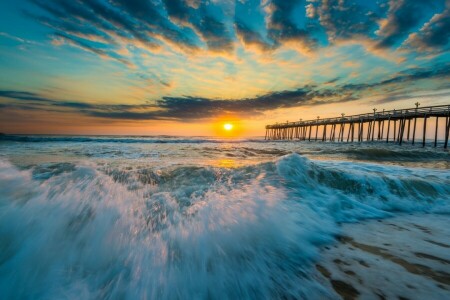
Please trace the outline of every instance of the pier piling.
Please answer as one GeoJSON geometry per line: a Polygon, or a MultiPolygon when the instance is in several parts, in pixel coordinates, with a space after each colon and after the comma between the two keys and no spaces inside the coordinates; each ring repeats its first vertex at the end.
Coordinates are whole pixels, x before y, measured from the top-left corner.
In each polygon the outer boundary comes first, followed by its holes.
{"type": "Polygon", "coordinates": [[[322,118],[318,117],[314,120],[308,120],[304,121],[279,123],[266,126],[265,140],[287,140],[316,141],[320,140],[324,142],[344,142],[346,134],[346,142],[355,142],[355,136],[359,143],[366,141],[380,141],[385,140],[386,143],[397,143],[401,145],[406,141],[415,144],[417,123],[419,120],[423,121],[422,144],[422,148],[426,146],[427,129],[427,120],[430,118],[435,118],[434,138],[431,143],[434,147],[438,147],[438,132],[444,133],[443,144],[444,148],[448,148],[449,137],[450,133],[450,105],[446,105],[423,107],[419,107],[420,103],[416,103],[416,108],[377,112],[375,108],[372,113],[349,116],[341,113],[341,117],[320,119],[322,118]],[[443,118],[445,121],[443,131],[439,130],[439,120],[443,118]],[[321,131],[321,137],[319,138],[319,128],[321,131]]]}

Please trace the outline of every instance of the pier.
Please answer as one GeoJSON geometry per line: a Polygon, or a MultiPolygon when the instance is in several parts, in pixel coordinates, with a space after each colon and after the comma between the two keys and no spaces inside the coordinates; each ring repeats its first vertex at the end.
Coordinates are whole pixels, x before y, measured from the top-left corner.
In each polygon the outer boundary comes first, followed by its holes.
{"type": "Polygon", "coordinates": [[[370,113],[347,116],[342,113],[340,117],[330,118],[322,118],[318,117],[314,120],[279,123],[266,126],[265,140],[289,140],[312,141],[349,142],[380,141],[396,143],[400,145],[406,141],[410,142],[413,145],[418,142],[425,148],[426,142],[427,126],[431,127],[434,132],[434,148],[438,145],[439,119],[444,125],[444,148],[448,147],[450,128],[450,105],[419,107],[420,103],[415,103],[416,107],[412,108],[395,110],[384,111],[378,112],[376,108],[370,113]],[[418,119],[422,123],[423,129],[420,137],[416,136],[418,119]],[[321,133],[319,136],[319,128],[321,133]]]}

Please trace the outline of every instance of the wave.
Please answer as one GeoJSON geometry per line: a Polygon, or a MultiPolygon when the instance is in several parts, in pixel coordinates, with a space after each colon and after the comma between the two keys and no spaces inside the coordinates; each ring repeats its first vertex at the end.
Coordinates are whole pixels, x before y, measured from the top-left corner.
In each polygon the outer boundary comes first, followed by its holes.
{"type": "Polygon", "coordinates": [[[449,213],[450,172],[359,163],[313,161],[297,154],[290,154],[275,161],[233,169],[206,167],[174,167],[161,170],[147,168],[131,169],[126,166],[100,166],[90,163],[68,164],[62,163],[19,170],[6,161],[0,161],[0,292],[6,298],[35,298],[40,299],[81,298],[167,299],[182,298],[255,298],[262,299],[285,298],[333,298],[334,293],[316,279],[314,268],[320,246],[331,242],[338,232],[337,222],[355,222],[361,219],[388,217],[400,211],[418,211],[449,213]]]}
{"type": "MultiPolygon", "coordinates": [[[[108,158],[137,158],[156,157],[162,153],[166,153],[174,158],[197,156],[198,158],[213,159],[221,158],[257,160],[278,157],[296,152],[313,157],[357,160],[362,161],[385,162],[400,164],[436,167],[443,169],[449,169],[450,152],[440,149],[414,147],[407,145],[401,146],[379,142],[363,144],[331,143],[313,143],[293,141],[266,141],[261,138],[237,139],[225,139],[205,137],[184,137],[164,136],[144,137],[140,136],[130,137],[108,136],[45,136],[5,135],[0,137],[0,146],[6,147],[5,153],[16,153],[18,145],[15,143],[29,143],[28,147],[34,147],[33,151],[38,154],[54,153],[56,155],[63,153],[69,153],[79,157],[108,158]],[[156,148],[145,146],[154,144],[156,148]],[[169,151],[166,147],[174,146],[169,151]]],[[[20,151],[28,146],[22,145],[20,151]]]]}
{"type": "Polygon", "coordinates": [[[329,148],[320,150],[320,154],[333,154],[344,155],[354,159],[380,161],[410,161],[412,162],[424,160],[450,160],[450,152],[446,151],[442,151],[442,149],[419,149],[406,145],[399,147],[396,145],[390,145],[388,146],[384,144],[381,148],[379,144],[370,144],[366,145],[358,145],[354,146],[350,145],[348,147],[333,149],[329,148]]]}
{"type": "Polygon", "coordinates": [[[327,209],[327,213],[334,216],[334,220],[341,222],[350,222],[369,217],[381,217],[387,214],[399,212],[410,212],[419,211],[443,213],[450,213],[450,202],[448,198],[450,191],[450,171],[419,168],[408,168],[396,166],[338,161],[313,161],[299,155],[293,154],[278,160],[278,173],[283,175],[283,180],[292,193],[313,207],[319,207],[323,209],[327,209]]]}

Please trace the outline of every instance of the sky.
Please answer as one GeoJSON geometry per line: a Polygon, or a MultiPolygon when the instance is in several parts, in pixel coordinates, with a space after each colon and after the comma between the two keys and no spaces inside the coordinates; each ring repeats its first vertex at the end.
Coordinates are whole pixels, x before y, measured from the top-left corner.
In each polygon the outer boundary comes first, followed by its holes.
{"type": "Polygon", "coordinates": [[[237,135],[254,136],[265,135],[265,124],[311,119],[369,112],[373,109],[396,109],[413,107],[418,100],[422,106],[450,104],[450,0],[221,0],[53,0],[1,0],[0,5],[0,133],[148,135],[219,135],[222,123],[233,123],[237,135]]]}

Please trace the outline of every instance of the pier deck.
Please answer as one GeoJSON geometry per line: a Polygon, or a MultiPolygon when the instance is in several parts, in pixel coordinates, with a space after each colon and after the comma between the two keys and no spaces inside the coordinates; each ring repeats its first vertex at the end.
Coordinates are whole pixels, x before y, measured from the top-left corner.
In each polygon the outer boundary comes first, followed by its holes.
{"type": "Polygon", "coordinates": [[[434,146],[436,147],[438,143],[439,119],[444,126],[444,148],[448,148],[448,144],[450,129],[450,105],[446,105],[422,107],[417,103],[415,108],[394,110],[378,112],[374,109],[372,113],[368,113],[349,116],[341,115],[341,117],[310,120],[293,122],[279,123],[266,126],[265,140],[290,140],[317,141],[348,142],[379,141],[394,142],[401,145],[405,140],[415,144],[417,138],[416,135],[417,121],[421,119],[423,128],[422,132],[421,143],[424,148],[426,144],[427,120],[431,118],[435,120],[434,124],[434,146]],[[321,129],[321,137],[318,136],[319,128],[321,129]]]}

